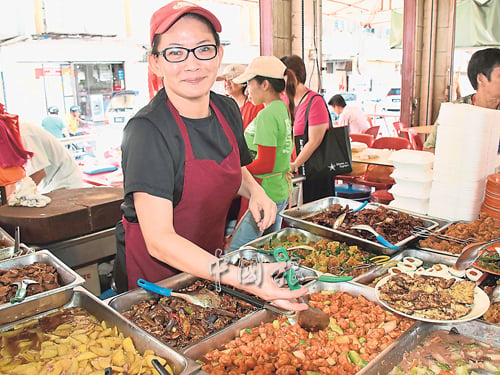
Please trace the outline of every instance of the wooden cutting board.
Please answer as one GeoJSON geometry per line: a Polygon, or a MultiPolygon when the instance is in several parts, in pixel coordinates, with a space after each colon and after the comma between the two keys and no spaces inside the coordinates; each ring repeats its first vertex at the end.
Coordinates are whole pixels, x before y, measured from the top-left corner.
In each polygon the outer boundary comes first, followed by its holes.
{"type": "Polygon", "coordinates": [[[42,208],[0,206],[0,226],[13,236],[16,226],[20,227],[21,241],[29,245],[42,245],[77,237],[114,226],[121,218],[120,206],[123,200],[123,189],[119,187],[91,187],[76,189],[64,189],[45,194],[52,199],[50,204],[42,208]]]}

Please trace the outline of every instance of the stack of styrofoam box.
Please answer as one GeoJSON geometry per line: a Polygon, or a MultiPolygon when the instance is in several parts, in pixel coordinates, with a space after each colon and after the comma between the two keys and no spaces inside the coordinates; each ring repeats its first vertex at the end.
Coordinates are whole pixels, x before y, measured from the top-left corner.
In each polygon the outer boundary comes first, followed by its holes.
{"type": "Polygon", "coordinates": [[[497,165],[497,155],[500,133],[500,111],[465,104],[443,103],[440,108],[439,125],[437,132],[433,179],[428,213],[430,215],[451,220],[463,220],[468,221],[475,220],[479,215],[484,195],[487,176],[495,172],[497,165]]]}
{"type": "Polygon", "coordinates": [[[416,150],[408,150],[404,149],[393,152],[390,158],[393,163],[395,168],[391,176],[396,181],[389,191],[395,198],[389,205],[395,207],[422,214],[427,214],[431,189],[433,170],[432,171],[434,157],[433,153],[416,150]]]}

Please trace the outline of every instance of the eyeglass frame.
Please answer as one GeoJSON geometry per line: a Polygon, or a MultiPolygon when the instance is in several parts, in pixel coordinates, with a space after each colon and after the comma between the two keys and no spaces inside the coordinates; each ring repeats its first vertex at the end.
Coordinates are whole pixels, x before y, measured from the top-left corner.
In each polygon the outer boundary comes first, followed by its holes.
{"type": "Polygon", "coordinates": [[[218,47],[216,44],[210,43],[209,44],[205,44],[192,48],[191,49],[179,46],[172,47],[168,47],[160,51],[156,52],[156,55],[159,56],[159,55],[163,56],[166,61],[170,63],[180,63],[186,61],[189,56],[190,53],[192,53],[196,59],[200,60],[201,61],[208,61],[214,59],[218,54],[218,47]],[[183,50],[188,52],[187,53],[184,59],[176,61],[172,61],[167,58],[166,55],[166,51],[170,50],[172,49],[179,49],[183,50]],[[215,51],[215,53],[213,57],[209,58],[199,58],[196,54],[196,50],[203,47],[214,47],[215,51]]]}

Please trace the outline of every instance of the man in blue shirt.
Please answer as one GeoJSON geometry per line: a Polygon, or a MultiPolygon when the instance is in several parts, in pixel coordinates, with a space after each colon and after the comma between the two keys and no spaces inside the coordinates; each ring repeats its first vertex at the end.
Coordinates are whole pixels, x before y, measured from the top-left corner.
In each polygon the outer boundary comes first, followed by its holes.
{"type": "Polygon", "coordinates": [[[58,116],[59,112],[58,108],[54,106],[48,107],[48,116],[43,119],[41,124],[43,128],[53,135],[56,138],[61,138],[66,137],[68,132],[64,123],[62,119],[58,116]]]}

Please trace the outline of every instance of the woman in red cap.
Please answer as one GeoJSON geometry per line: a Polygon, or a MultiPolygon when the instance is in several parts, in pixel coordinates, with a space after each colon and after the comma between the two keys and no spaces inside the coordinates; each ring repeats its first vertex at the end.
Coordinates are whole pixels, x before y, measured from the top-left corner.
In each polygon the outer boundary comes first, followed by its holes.
{"type": "Polygon", "coordinates": [[[214,15],[206,9],[185,1],[178,1],[167,4],[154,13],[151,20],[151,39],[152,49],[149,59],[150,72],[159,77],[149,86],[158,92],[147,106],[140,110],[125,126],[122,147],[122,161],[125,197],[122,205],[123,225],[117,226],[118,251],[114,276],[118,291],[136,288],[139,277],[155,282],[182,271],[204,278],[215,280],[219,278],[224,283],[239,287],[287,309],[302,310],[308,306],[289,301],[306,293],[307,289],[303,288],[293,291],[278,286],[271,274],[285,269],[281,264],[263,264],[261,277],[253,282],[238,281],[240,274],[237,268],[219,261],[215,251],[223,248],[225,219],[234,194],[238,194],[250,199],[250,209],[258,225],[263,229],[272,224],[276,215],[276,205],[268,197],[244,166],[252,161],[244,140],[241,116],[237,104],[230,98],[210,92],[222,60],[223,50],[219,42],[220,23],[214,15]],[[125,252],[119,251],[124,239],[125,252]],[[126,268],[127,280],[122,279],[126,268]]]}

